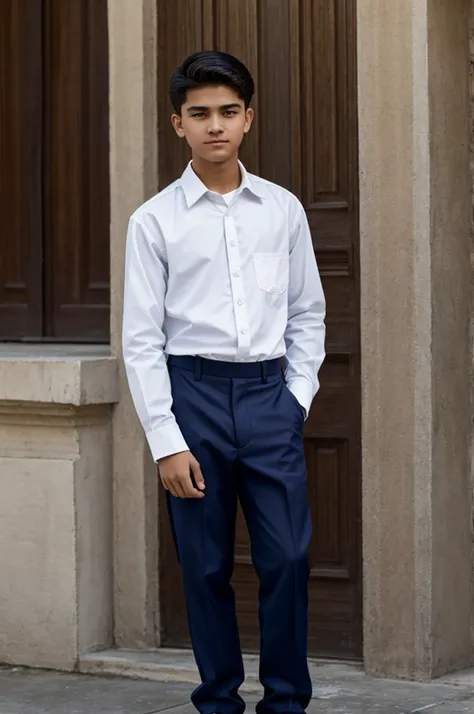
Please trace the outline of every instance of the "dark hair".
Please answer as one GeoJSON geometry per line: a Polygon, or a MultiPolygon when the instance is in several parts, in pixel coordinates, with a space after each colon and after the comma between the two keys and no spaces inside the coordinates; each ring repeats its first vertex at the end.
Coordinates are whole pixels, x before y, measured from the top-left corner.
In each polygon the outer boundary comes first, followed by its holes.
{"type": "Polygon", "coordinates": [[[244,101],[246,109],[249,106],[255,89],[253,79],[248,69],[240,60],[229,54],[217,51],[204,51],[193,54],[186,59],[181,66],[176,69],[171,78],[169,88],[169,94],[171,102],[176,112],[180,115],[182,106],[186,100],[186,95],[189,90],[205,86],[216,85],[223,85],[234,89],[239,96],[244,101]]]}

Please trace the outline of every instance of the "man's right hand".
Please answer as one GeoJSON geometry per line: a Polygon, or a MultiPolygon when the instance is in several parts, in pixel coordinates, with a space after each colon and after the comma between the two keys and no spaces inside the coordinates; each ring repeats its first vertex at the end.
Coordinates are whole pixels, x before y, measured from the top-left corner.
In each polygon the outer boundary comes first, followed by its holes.
{"type": "Polygon", "coordinates": [[[177,498],[188,498],[199,499],[204,497],[204,493],[205,485],[199,464],[190,451],[186,451],[168,456],[158,461],[158,466],[159,472],[164,488],[177,498]],[[197,488],[193,485],[191,477],[192,472],[197,488]]]}

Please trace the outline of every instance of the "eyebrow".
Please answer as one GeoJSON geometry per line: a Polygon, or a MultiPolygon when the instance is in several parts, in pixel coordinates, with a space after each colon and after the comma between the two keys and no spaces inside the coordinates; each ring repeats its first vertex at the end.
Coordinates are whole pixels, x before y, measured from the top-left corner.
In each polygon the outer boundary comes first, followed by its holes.
{"type": "MultiPolygon", "coordinates": [[[[187,109],[188,112],[197,111],[205,111],[209,110],[209,106],[201,106],[193,105],[187,109]]],[[[241,108],[241,105],[238,103],[233,103],[229,104],[223,105],[218,108],[221,110],[228,110],[237,108],[241,108]]]]}

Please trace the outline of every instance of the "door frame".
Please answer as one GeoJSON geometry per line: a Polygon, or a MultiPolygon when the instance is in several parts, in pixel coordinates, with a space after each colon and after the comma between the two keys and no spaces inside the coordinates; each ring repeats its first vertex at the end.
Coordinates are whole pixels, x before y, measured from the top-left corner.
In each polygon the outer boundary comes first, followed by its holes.
{"type": "MultiPolygon", "coordinates": [[[[454,64],[456,82],[440,84],[445,106],[457,99],[453,92],[459,85],[468,126],[468,0],[461,0],[458,15],[445,16],[443,1],[429,6],[425,0],[399,5],[368,0],[358,3],[359,182],[361,274],[362,442],[364,661],[367,670],[373,674],[425,678],[433,673],[433,649],[424,647],[432,636],[433,598],[432,564],[433,527],[442,528],[446,520],[434,520],[433,500],[423,501],[424,488],[431,489],[433,434],[430,408],[437,396],[433,393],[431,363],[423,361],[435,344],[431,323],[422,320],[430,311],[431,292],[423,293],[423,268],[412,246],[417,245],[431,266],[431,207],[424,162],[432,144],[427,106],[431,78],[429,60],[430,38],[436,29],[438,42],[457,36],[459,21],[466,22],[466,47],[442,46],[454,64]],[[419,301],[408,325],[400,324],[399,305],[390,291],[394,274],[400,277],[398,296],[414,290],[419,301]],[[393,360],[392,323],[399,326],[407,352],[406,359],[393,360]],[[400,611],[400,600],[408,613],[409,636],[393,619],[400,611]],[[393,161],[393,182],[387,181],[387,160],[393,161]],[[389,153],[396,134],[400,154],[389,153]]],[[[124,247],[128,218],[136,207],[154,193],[158,183],[156,95],[156,0],[109,0],[111,144],[111,250],[112,306],[111,340],[113,352],[120,356],[124,247]]],[[[122,367],[120,402],[114,414],[114,605],[117,646],[138,648],[160,646],[155,634],[159,631],[157,497],[156,474],[135,415],[122,367]]],[[[463,528],[459,528],[456,510],[447,526],[457,525],[452,533],[441,531],[440,578],[460,556],[466,573],[472,574],[471,526],[462,509],[463,499],[470,507],[472,496],[461,478],[454,485],[463,528]],[[469,548],[465,541],[465,530],[469,535],[469,548]]],[[[471,204],[465,169],[455,180],[467,225],[454,225],[453,241],[466,240],[471,204]]],[[[470,444],[472,416],[467,406],[456,411],[456,423],[466,444],[470,444]]],[[[462,318],[471,305],[470,282],[464,269],[462,273],[462,318]]],[[[441,655],[451,668],[471,662],[452,645],[453,656],[441,655]]],[[[470,366],[470,339],[459,332],[459,349],[470,366]]],[[[466,616],[465,607],[453,608],[448,599],[447,606],[459,621],[466,616]]],[[[447,146],[455,134],[439,136],[436,148],[447,146]]],[[[448,611],[442,610],[443,622],[450,623],[448,611]]],[[[461,133],[461,138],[469,147],[469,137],[461,133]]],[[[461,458],[470,463],[464,448],[461,458]]],[[[469,634],[469,621],[462,620],[469,634]]]]}

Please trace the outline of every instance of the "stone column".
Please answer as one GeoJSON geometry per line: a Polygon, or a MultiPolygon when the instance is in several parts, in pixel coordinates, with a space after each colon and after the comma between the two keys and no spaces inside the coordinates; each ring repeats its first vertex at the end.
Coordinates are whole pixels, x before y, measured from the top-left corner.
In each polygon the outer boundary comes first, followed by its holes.
{"type": "Polygon", "coordinates": [[[393,2],[358,0],[361,246],[361,295],[363,387],[363,496],[365,665],[370,674],[425,679],[471,664],[471,631],[472,573],[470,447],[472,427],[470,334],[469,327],[471,305],[469,131],[469,0],[400,0],[393,2]]]}
{"type": "MultiPolygon", "coordinates": [[[[121,323],[125,240],[129,215],[157,190],[156,55],[156,0],[109,0],[110,85],[111,229],[111,344],[114,355],[121,356],[121,323]]],[[[122,361],[120,359],[120,400],[114,415],[114,588],[115,638],[117,646],[139,648],[157,645],[158,618],[157,485],[156,470],[152,462],[130,398],[122,361]]]]}
{"type": "Polygon", "coordinates": [[[0,661],[11,664],[73,670],[82,655],[94,650],[110,647],[113,641],[112,581],[112,485],[111,410],[117,398],[117,361],[108,355],[108,348],[96,346],[2,345],[0,364],[0,661]]]}

